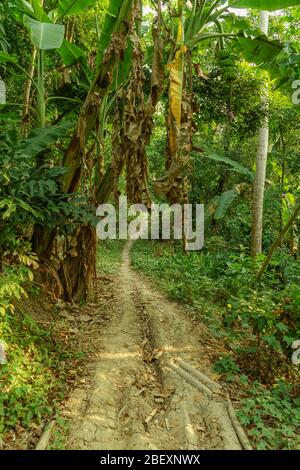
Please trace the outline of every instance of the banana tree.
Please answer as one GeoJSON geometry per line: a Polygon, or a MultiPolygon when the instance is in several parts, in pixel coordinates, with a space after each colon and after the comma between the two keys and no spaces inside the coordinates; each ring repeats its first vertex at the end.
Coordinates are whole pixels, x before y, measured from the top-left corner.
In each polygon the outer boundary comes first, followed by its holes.
{"type": "MultiPolygon", "coordinates": [[[[99,44],[100,51],[105,46],[101,55],[100,63],[97,69],[89,91],[80,112],[76,128],[64,156],[63,162],[66,172],[62,180],[63,189],[67,194],[77,191],[85,165],[86,146],[93,131],[97,131],[97,126],[103,106],[111,87],[117,66],[122,62],[127,44],[128,31],[130,31],[132,0],[120,1],[110,1],[99,44]],[[119,8],[115,9],[117,3],[119,8]]],[[[63,286],[64,286],[66,298],[79,300],[85,298],[95,272],[96,243],[95,230],[89,225],[78,227],[64,246],[64,256],[59,274],[63,286]]],[[[51,247],[56,235],[55,228],[47,232],[43,227],[36,234],[34,245],[41,255],[51,253],[51,247]]]]}
{"type": "MultiPolygon", "coordinates": [[[[85,147],[91,134],[95,129],[102,101],[109,90],[116,65],[122,62],[128,31],[128,24],[132,1],[111,1],[105,22],[111,29],[112,35],[108,35],[107,27],[104,26],[98,47],[102,52],[100,63],[79,116],[78,125],[64,156],[63,162],[66,171],[62,177],[62,186],[66,193],[71,193],[77,190],[84,163],[85,147]]],[[[29,2],[17,1],[19,10],[24,16],[24,23],[28,29],[33,45],[37,52],[38,70],[38,79],[34,80],[33,75],[26,74],[37,90],[38,112],[38,125],[43,128],[46,124],[46,115],[44,79],[44,64],[45,52],[49,50],[57,50],[65,61],[71,63],[82,55],[80,49],[65,39],[65,27],[62,23],[66,17],[80,13],[88,7],[95,5],[97,1],[61,0],[58,4],[57,8],[47,15],[43,8],[42,2],[38,0],[33,0],[29,2]]],[[[94,232],[89,225],[85,227],[79,227],[71,241],[73,248],[78,245],[83,249],[78,252],[78,256],[74,256],[75,248],[71,252],[69,243],[65,248],[63,264],[60,272],[67,297],[71,300],[75,291],[80,298],[85,296],[90,282],[93,269],[95,256],[94,232]],[[80,255],[85,252],[85,259],[80,255]]],[[[56,228],[36,225],[32,241],[33,248],[46,263],[51,259],[52,246],[56,233],[56,228]]],[[[8,61],[17,66],[17,62],[3,53],[0,61],[8,61]]]]}
{"type": "Polygon", "coordinates": [[[81,174],[82,164],[81,157],[86,143],[91,133],[95,127],[102,101],[109,91],[117,64],[122,62],[127,43],[128,28],[124,22],[128,19],[132,4],[132,0],[121,1],[120,0],[110,2],[99,44],[101,61],[97,69],[96,74],[80,114],[76,131],[73,136],[64,158],[64,166],[69,170],[63,183],[65,192],[72,192],[77,189],[81,174]],[[107,37],[111,38],[107,45],[107,37]],[[118,3],[119,8],[115,8],[118,3]],[[115,12],[118,12],[116,17],[115,12]]]}
{"type": "MultiPolygon", "coordinates": [[[[280,0],[276,1],[258,0],[249,1],[237,0],[228,1],[225,6],[222,0],[211,2],[204,0],[194,0],[187,5],[186,1],[178,0],[176,13],[177,25],[171,28],[172,34],[171,41],[174,45],[169,66],[170,74],[170,109],[169,116],[171,116],[170,127],[168,132],[167,167],[168,173],[160,180],[154,183],[155,192],[160,196],[164,194],[169,198],[170,202],[174,202],[174,195],[177,191],[176,186],[182,182],[182,174],[187,165],[189,150],[182,161],[173,143],[186,133],[186,124],[182,119],[178,110],[183,105],[182,100],[188,81],[188,63],[197,47],[204,41],[213,41],[221,43],[220,49],[224,48],[224,40],[229,40],[247,60],[266,67],[271,67],[283,47],[279,42],[270,40],[261,31],[253,29],[245,18],[239,30],[239,22],[228,8],[256,8],[260,10],[273,10],[300,5],[300,0],[280,0]],[[174,128],[175,128],[178,136],[174,140],[174,128]],[[184,56],[184,64],[181,60],[184,56]],[[174,102],[177,110],[174,108],[174,102]]],[[[227,77],[232,78],[232,65],[227,67],[227,77]]],[[[190,128],[190,143],[192,136],[192,128],[190,128]]],[[[191,144],[188,150],[193,149],[191,144]]]]}
{"type": "Polygon", "coordinates": [[[147,172],[147,161],[146,148],[150,141],[153,128],[153,118],[161,95],[163,91],[164,79],[163,52],[164,42],[162,32],[162,0],[156,0],[156,14],[152,27],[152,37],[153,45],[148,49],[149,54],[144,54],[141,47],[142,41],[140,23],[141,25],[141,11],[142,1],[135,2],[134,13],[137,19],[132,32],[129,37],[128,47],[125,52],[123,65],[117,67],[117,73],[113,83],[113,90],[121,89],[117,101],[122,103],[122,113],[118,112],[114,119],[112,164],[110,165],[96,190],[97,203],[107,202],[111,192],[118,193],[118,178],[126,165],[127,192],[129,200],[135,203],[144,203],[149,206],[151,199],[148,189],[147,172]],[[150,93],[146,97],[143,88],[145,64],[149,65],[152,59],[150,93]]]}
{"type": "MultiPolygon", "coordinates": [[[[45,64],[44,57],[45,59],[45,51],[47,51],[60,48],[64,38],[65,30],[64,25],[50,23],[52,22],[49,18],[49,22],[41,21],[32,18],[28,16],[24,16],[24,22],[30,32],[31,41],[37,52],[37,96],[38,108],[37,106],[38,124],[42,129],[46,124],[45,88],[44,84],[45,64]]],[[[47,17],[42,14],[40,14],[41,19],[47,17]]]]}
{"type": "Polygon", "coordinates": [[[24,12],[24,25],[28,28],[33,46],[33,64],[37,56],[37,100],[38,104],[37,111],[39,127],[45,127],[46,123],[46,106],[44,81],[45,65],[45,51],[54,50],[60,50],[64,42],[65,32],[65,26],[61,23],[67,17],[78,14],[95,4],[97,0],[61,0],[58,4],[57,9],[51,12],[47,15],[43,7],[44,0],[33,0],[30,2],[22,2],[19,9],[24,12]]]}

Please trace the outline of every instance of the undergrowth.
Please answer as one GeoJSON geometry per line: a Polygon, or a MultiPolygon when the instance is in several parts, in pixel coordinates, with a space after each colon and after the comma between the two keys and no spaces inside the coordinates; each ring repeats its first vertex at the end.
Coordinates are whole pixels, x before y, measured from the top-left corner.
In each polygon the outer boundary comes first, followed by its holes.
{"type": "Polygon", "coordinates": [[[66,377],[69,369],[73,363],[73,358],[66,342],[61,340],[60,336],[54,333],[50,324],[47,329],[34,320],[29,310],[27,311],[20,300],[24,297],[42,295],[38,288],[31,282],[33,278],[31,270],[24,266],[7,266],[0,274],[0,338],[2,345],[2,360],[0,364],[0,442],[4,448],[16,448],[14,443],[25,432],[27,436],[24,440],[26,448],[34,446],[36,438],[35,434],[40,432],[48,419],[58,411],[58,407],[68,389],[66,377]]]}
{"type": "Polygon", "coordinates": [[[115,274],[121,261],[123,248],[125,242],[122,240],[111,240],[107,239],[100,242],[98,247],[97,266],[97,270],[101,273],[106,275],[110,275],[115,274]]]}
{"type": "Polygon", "coordinates": [[[241,246],[235,251],[229,248],[221,237],[210,238],[203,252],[183,253],[180,243],[144,241],[140,240],[133,245],[131,256],[133,266],[148,276],[172,298],[184,303],[192,309],[194,315],[206,323],[212,334],[224,344],[224,354],[216,358],[214,368],[233,390],[238,390],[240,405],[239,417],[257,449],[300,449],[300,403],[299,394],[300,386],[298,368],[292,364],[292,343],[300,338],[300,264],[283,251],[277,253],[261,285],[255,284],[255,275],[262,259],[253,260],[241,246]]]}

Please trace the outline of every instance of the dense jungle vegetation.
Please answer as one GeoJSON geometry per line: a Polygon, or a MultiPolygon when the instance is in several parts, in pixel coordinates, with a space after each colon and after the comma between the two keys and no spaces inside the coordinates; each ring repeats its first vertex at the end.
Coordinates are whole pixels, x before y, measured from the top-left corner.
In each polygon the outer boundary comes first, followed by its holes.
{"type": "Polygon", "coordinates": [[[203,323],[218,346],[212,353],[212,371],[232,396],[236,396],[237,415],[255,449],[300,449],[300,184],[300,0],[27,0],[0,1],[0,449],[33,448],[46,423],[55,416],[58,430],[51,448],[65,448],[66,420],[60,416],[61,404],[81,379],[89,348],[74,340],[79,328],[66,328],[69,314],[60,312],[72,306],[74,316],[107,292],[96,287],[100,278],[118,276],[125,241],[98,241],[96,234],[98,205],[110,202],[118,207],[119,195],[126,195],[130,204],[144,204],[150,211],[151,203],[205,204],[205,245],[201,251],[186,251],[182,240],[138,240],[131,245],[130,258],[133,269],[185,309],[192,321],[203,323]]]}

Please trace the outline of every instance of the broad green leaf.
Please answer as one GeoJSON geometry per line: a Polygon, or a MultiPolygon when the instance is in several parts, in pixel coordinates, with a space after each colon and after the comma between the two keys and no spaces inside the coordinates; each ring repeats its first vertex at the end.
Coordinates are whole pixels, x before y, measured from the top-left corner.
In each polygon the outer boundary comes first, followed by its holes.
{"type": "Polygon", "coordinates": [[[32,213],[35,217],[38,217],[38,213],[28,204],[26,202],[19,198],[16,198],[16,201],[20,207],[21,207],[28,212],[32,213]]]}
{"type": "Polygon", "coordinates": [[[242,165],[236,161],[228,157],[216,154],[210,154],[208,155],[204,154],[204,157],[212,160],[222,162],[227,164],[231,166],[234,170],[251,178],[255,177],[254,176],[253,172],[248,168],[242,165]]]}
{"type": "Polygon", "coordinates": [[[42,22],[51,23],[51,21],[48,16],[43,9],[42,5],[41,0],[32,0],[32,2],[31,3],[26,0],[19,0],[17,3],[18,8],[20,12],[34,19],[42,22]]]}
{"type": "Polygon", "coordinates": [[[273,41],[268,39],[268,38],[257,31],[244,31],[237,40],[235,45],[236,49],[240,52],[247,61],[255,63],[258,65],[265,64],[263,65],[270,64],[283,49],[283,45],[278,41],[273,41]]]}
{"type": "Polygon", "coordinates": [[[231,191],[227,191],[221,195],[218,203],[218,207],[215,213],[215,214],[214,218],[217,220],[221,220],[225,215],[227,211],[230,207],[234,200],[238,197],[238,193],[234,190],[229,190],[231,191]]]}
{"type": "Polygon", "coordinates": [[[43,17],[45,16],[45,12],[44,11],[40,0],[32,0],[32,4],[34,12],[35,18],[39,20],[39,21],[43,21],[43,17]]]}
{"type": "Polygon", "coordinates": [[[37,155],[41,152],[47,149],[47,147],[57,141],[58,138],[65,136],[70,128],[73,127],[73,123],[69,122],[63,122],[55,126],[50,126],[45,128],[39,129],[34,130],[26,140],[21,142],[16,150],[20,154],[24,154],[33,157],[37,155]]]}
{"type": "Polygon", "coordinates": [[[235,161],[226,156],[214,153],[203,153],[203,157],[218,162],[225,163],[229,165],[235,169],[236,171],[240,173],[248,176],[252,178],[253,178],[254,175],[252,171],[246,167],[235,161]]]}
{"type": "Polygon", "coordinates": [[[70,66],[77,62],[83,57],[85,57],[85,53],[77,46],[75,44],[71,43],[66,40],[64,40],[61,46],[58,50],[58,52],[60,55],[63,61],[65,66],[70,66]]]}
{"type": "Polygon", "coordinates": [[[213,216],[217,209],[219,203],[220,197],[221,196],[217,195],[205,206],[205,220],[207,220],[211,218],[213,216]]]}
{"type": "Polygon", "coordinates": [[[240,0],[238,1],[231,1],[230,3],[236,8],[247,8],[265,10],[273,11],[283,9],[294,6],[300,5],[300,0],[240,0]]]}
{"type": "Polygon", "coordinates": [[[265,317],[261,316],[257,318],[256,323],[256,327],[259,333],[261,333],[267,325],[267,321],[265,317]]]}
{"type": "Polygon", "coordinates": [[[7,206],[7,208],[2,215],[3,220],[4,219],[8,219],[12,214],[16,212],[17,206],[13,199],[9,199],[11,200],[6,200],[5,199],[6,203],[1,205],[0,208],[7,206]]]}
{"type": "Polygon", "coordinates": [[[9,46],[9,45],[6,39],[6,32],[3,25],[0,22],[0,50],[5,51],[3,52],[8,52],[9,46]]]}
{"type": "MultiPolygon", "coordinates": [[[[283,45],[278,41],[270,40],[259,31],[247,30],[245,31],[240,31],[232,34],[233,45],[243,54],[246,60],[250,62],[253,62],[259,65],[269,63],[276,58],[276,56],[283,50],[283,45]]],[[[212,33],[200,33],[196,35],[186,43],[188,47],[192,48],[202,41],[205,41],[218,38],[218,33],[212,33]]]]}
{"type": "Polygon", "coordinates": [[[117,66],[114,72],[114,78],[112,84],[112,89],[118,89],[121,85],[125,83],[129,76],[131,70],[132,62],[132,44],[130,40],[128,42],[128,46],[125,51],[123,60],[117,64],[117,66]]]}
{"type": "Polygon", "coordinates": [[[0,209],[2,209],[7,206],[10,206],[13,202],[14,200],[10,198],[6,198],[1,200],[0,201],[0,209]]]}
{"type": "Polygon", "coordinates": [[[80,13],[89,8],[95,5],[98,2],[95,0],[60,0],[59,5],[58,3],[57,11],[59,19],[61,19],[67,16],[75,15],[80,13]]]}
{"type": "Polygon", "coordinates": [[[25,25],[29,28],[31,35],[31,39],[33,43],[38,49],[43,50],[47,50],[56,49],[60,48],[63,42],[64,38],[65,29],[64,25],[61,25],[49,23],[44,23],[33,19],[25,15],[24,19],[25,25]]]}

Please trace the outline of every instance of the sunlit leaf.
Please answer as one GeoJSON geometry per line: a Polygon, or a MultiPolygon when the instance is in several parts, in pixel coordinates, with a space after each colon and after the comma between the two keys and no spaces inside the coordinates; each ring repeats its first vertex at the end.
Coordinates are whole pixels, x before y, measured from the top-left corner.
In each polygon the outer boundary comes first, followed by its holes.
{"type": "Polygon", "coordinates": [[[273,11],[283,9],[294,6],[300,5],[300,0],[240,0],[238,1],[231,1],[230,4],[236,8],[247,8],[265,10],[273,11]]]}
{"type": "Polygon", "coordinates": [[[33,19],[25,15],[24,20],[25,25],[29,28],[32,42],[38,49],[43,50],[47,50],[56,49],[60,48],[63,42],[64,38],[65,29],[64,25],[55,24],[49,23],[44,23],[33,19]]]}
{"type": "Polygon", "coordinates": [[[58,3],[57,11],[59,19],[61,19],[64,17],[78,14],[93,6],[97,3],[97,0],[60,0],[59,5],[58,3]]]}

